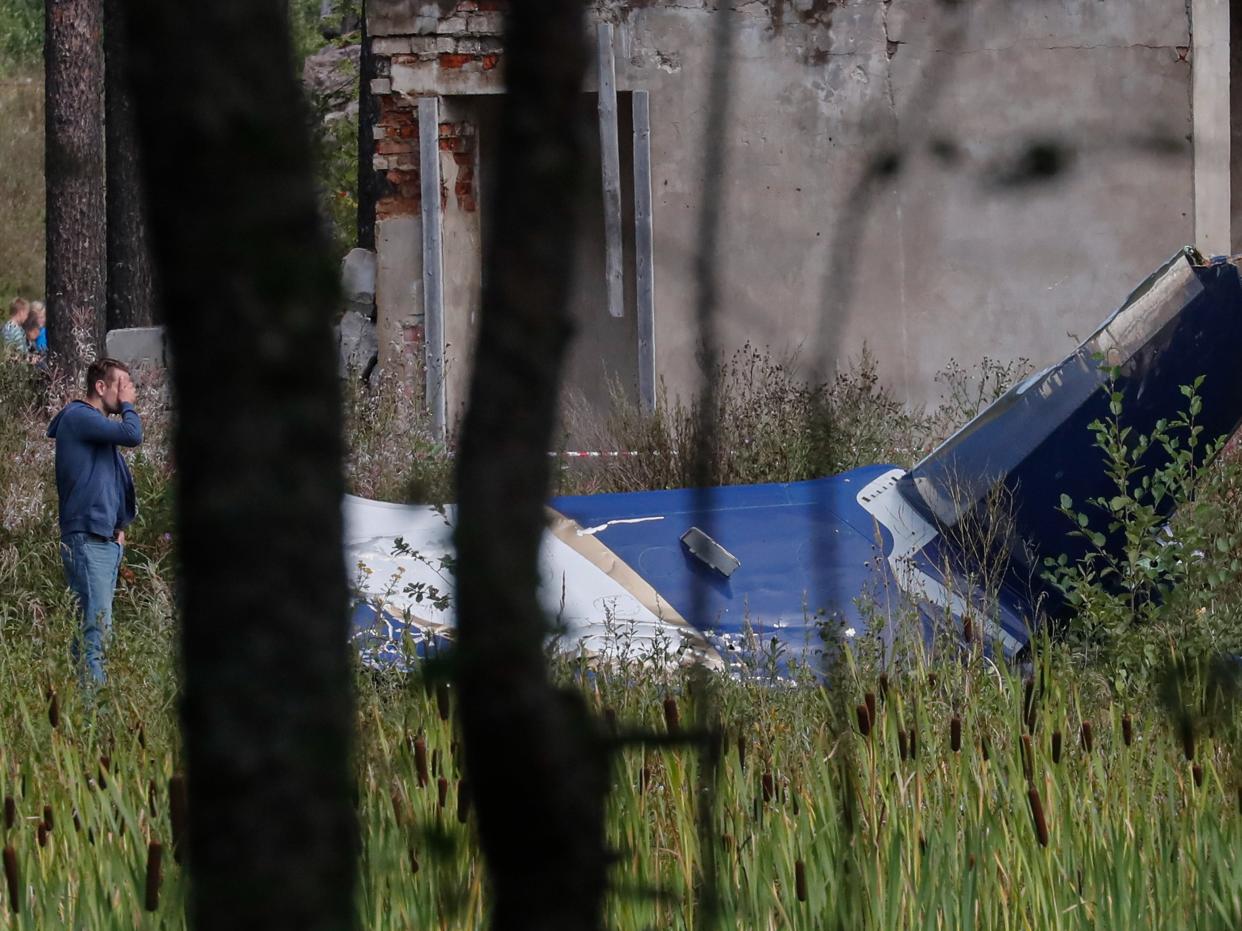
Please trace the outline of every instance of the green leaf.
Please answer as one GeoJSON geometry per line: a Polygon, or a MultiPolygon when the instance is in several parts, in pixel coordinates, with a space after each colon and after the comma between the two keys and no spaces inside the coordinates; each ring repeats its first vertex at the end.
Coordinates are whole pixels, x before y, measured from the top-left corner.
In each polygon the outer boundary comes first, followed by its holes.
{"type": "Polygon", "coordinates": [[[1067,494],[1063,493],[1060,496],[1060,504],[1062,509],[1067,510],[1071,509],[1073,505],[1072,499],[1067,494]]]}

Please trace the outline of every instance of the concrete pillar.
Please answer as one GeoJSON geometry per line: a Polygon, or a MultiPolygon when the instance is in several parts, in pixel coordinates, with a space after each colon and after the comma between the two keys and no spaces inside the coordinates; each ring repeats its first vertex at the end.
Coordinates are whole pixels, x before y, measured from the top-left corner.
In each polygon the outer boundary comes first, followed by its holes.
{"type": "Polygon", "coordinates": [[[1195,244],[1205,254],[1229,254],[1233,249],[1232,212],[1230,36],[1230,0],[1191,0],[1191,22],[1193,34],[1192,72],[1194,154],[1195,244]]]}

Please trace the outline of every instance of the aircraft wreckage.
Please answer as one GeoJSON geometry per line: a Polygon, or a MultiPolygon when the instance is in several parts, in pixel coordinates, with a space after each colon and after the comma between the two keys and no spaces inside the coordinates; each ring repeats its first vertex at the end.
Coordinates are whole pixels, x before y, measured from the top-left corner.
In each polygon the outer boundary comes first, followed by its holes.
{"type": "MultiPolygon", "coordinates": [[[[813,657],[827,640],[891,634],[895,613],[912,607],[927,637],[940,625],[961,637],[964,628],[1010,659],[1024,650],[1037,616],[1057,615],[1058,593],[1042,576],[1043,558],[1065,554],[1072,560],[1086,551],[1058,508],[1063,494],[1079,502],[1113,492],[1089,424],[1109,416],[1112,392],[1120,392],[1123,424],[1149,435],[1160,419],[1173,420],[1186,404],[1181,388],[1201,377],[1203,437],[1231,435],[1242,419],[1242,290],[1236,265],[1222,258],[1207,260],[1188,246],[1147,279],[1108,320],[1067,358],[1021,381],[908,471],[882,463],[811,481],[717,488],[705,495],[689,489],[553,498],[540,556],[541,598],[562,649],[603,657],[696,657],[716,666],[733,665],[750,644],[788,656],[813,657]],[[969,528],[984,522],[1000,493],[1009,516],[1002,547],[966,545],[969,528]],[[974,583],[995,551],[1005,553],[987,600],[974,583]]],[[[452,507],[390,505],[348,496],[345,503],[347,564],[355,580],[354,641],[368,663],[397,663],[452,639],[452,507]]],[[[1166,454],[1153,446],[1142,463],[1153,469],[1166,454]]]]}

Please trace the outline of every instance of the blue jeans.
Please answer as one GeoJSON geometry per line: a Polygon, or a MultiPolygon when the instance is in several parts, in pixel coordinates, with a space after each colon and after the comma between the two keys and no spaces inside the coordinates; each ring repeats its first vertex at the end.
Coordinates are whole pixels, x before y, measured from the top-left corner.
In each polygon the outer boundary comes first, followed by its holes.
{"type": "Polygon", "coordinates": [[[83,682],[87,685],[102,685],[106,680],[104,668],[104,649],[111,632],[112,620],[112,604],[122,553],[122,546],[115,541],[92,534],[78,532],[65,535],[61,542],[61,555],[69,587],[79,603],[80,641],[75,639],[71,651],[75,664],[79,663],[83,682]]]}

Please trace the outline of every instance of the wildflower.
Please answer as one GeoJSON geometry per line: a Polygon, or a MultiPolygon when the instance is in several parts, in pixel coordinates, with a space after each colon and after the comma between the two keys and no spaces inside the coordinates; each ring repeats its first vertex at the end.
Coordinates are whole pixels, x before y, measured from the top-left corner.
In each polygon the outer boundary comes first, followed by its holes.
{"type": "Polygon", "coordinates": [[[853,638],[856,636],[856,629],[852,627],[845,629],[844,633],[846,637],[853,638]]]}

